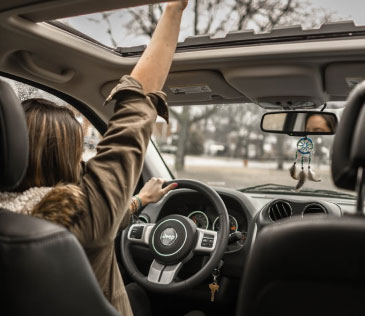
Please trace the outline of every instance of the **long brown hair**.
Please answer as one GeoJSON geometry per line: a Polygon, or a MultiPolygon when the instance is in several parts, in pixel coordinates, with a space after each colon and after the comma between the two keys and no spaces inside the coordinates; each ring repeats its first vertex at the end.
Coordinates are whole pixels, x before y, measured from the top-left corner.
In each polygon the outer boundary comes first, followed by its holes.
{"type": "Polygon", "coordinates": [[[80,163],[83,146],[83,132],[80,124],[71,110],[64,106],[59,106],[52,102],[41,98],[35,98],[26,100],[22,102],[25,111],[27,124],[29,133],[29,161],[27,173],[18,189],[19,191],[23,191],[33,187],[49,186],[54,186],[58,183],[77,183],[80,175],[80,163]]]}

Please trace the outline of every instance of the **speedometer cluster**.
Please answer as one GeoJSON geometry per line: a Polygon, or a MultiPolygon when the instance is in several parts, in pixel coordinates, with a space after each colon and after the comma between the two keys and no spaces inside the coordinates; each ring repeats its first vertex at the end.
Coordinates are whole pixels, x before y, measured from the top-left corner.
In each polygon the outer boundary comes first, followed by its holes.
{"type": "MultiPolygon", "coordinates": [[[[200,229],[209,230],[218,232],[221,231],[222,224],[221,219],[211,202],[200,194],[193,192],[188,192],[186,193],[173,195],[164,205],[156,220],[156,221],[171,214],[178,214],[187,217],[200,229]]],[[[226,253],[238,251],[245,245],[250,215],[240,201],[234,197],[221,195],[223,201],[226,207],[229,217],[229,241],[226,249],[226,253]]]]}
{"type": "MultiPolygon", "coordinates": [[[[219,231],[220,225],[220,221],[219,216],[215,217],[215,218],[211,224],[208,217],[204,212],[200,211],[192,211],[188,216],[197,226],[199,228],[207,229],[211,229],[215,231],[219,231]]],[[[237,219],[233,216],[229,215],[230,234],[236,232],[239,228],[237,219]]]]}
{"type": "MultiPolygon", "coordinates": [[[[230,234],[235,232],[238,231],[238,224],[237,220],[234,216],[230,215],[229,216],[229,220],[230,234]]],[[[220,226],[220,220],[217,216],[213,223],[213,229],[214,231],[218,231],[220,226]]]]}
{"type": "MultiPolygon", "coordinates": [[[[240,215],[238,220],[235,216],[229,214],[229,228],[230,240],[233,240],[233,242],[229,243],[227,247],[226,252],[233,252],[239,250],[244,245],[247,234],[247,223],[240,215]],[[237,236],[241,236],[238,239],[237,236]]],[[[219,231],[220,227],[220,219],[210,208],[199,207],[198,209],[192,210],[191,209],[187,217],[193,221],[196,225],[199,228],[217,231],[219,231]]],[[[235,211],[229,210],[230,213],[235,211]]]]}
{"type": "Polygon", "coordinates": [[[188,219],[189,218],[196,224],[198,228],[208,229],[209,227],[209,220],[206,214],[201,211],[194,211],[188,215],[188,219]]]}

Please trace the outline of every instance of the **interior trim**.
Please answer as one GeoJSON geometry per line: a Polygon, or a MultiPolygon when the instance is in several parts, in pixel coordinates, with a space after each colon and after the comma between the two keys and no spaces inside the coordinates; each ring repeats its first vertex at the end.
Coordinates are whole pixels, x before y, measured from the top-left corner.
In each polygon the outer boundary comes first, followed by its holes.
{"type": "Polygon", "coordinates": [[[156,3],[172,1],[172,0],[106,0],[101,1],[97,0],[46,0],[42,1],[36,0],[2,0],[0,6],[0,14],[13,15],[20,15],[32,21],[37,22],[47,21],[67,17],[94,13],[96,12],[113,10],[123,8],[140,6],[141,5],[156,3]]]}

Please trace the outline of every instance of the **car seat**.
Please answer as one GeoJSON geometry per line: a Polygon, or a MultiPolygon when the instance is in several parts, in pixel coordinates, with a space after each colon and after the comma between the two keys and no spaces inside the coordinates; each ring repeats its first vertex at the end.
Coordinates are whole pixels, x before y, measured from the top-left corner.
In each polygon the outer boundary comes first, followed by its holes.
{"type": "Polygon", "coordinates": [[[353,190],[357,188],[359,199],[356,213],[339,217],[319,216],[286,220],[266,226],[258,234],[248,259],[243,275],[237,300],[236,316],[265,315],[363,315],[365,311],[365,219],[363,215],[363,196],[365,156],[365,83],[361,83],[350,95],[335,137],[332,161],[332,171],[334,182],[339,188],[353,190]]]}
{"type": "MultiPolygon", "coordinates": [[[[94,316],[115,316],[119,314],[104,297],[85,254],[77,239],[66,229],[50,222],[27,215],[17,214],[0,208],[0,314],[8,316],[25,316],[29,315],[44,316],[78,316],[83,315],[94,316]]],[[[0,190],[5,191],[13,189],[22,179],[26,171],[28,156],[28,134],[24,114],[19,101],[8,83],[0,82],[0,190]]]]}

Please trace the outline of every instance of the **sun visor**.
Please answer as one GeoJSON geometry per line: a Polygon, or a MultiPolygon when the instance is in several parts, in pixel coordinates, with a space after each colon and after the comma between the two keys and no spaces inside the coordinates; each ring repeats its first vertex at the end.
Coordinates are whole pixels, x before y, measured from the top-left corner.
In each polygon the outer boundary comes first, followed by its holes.
{"type": "Polygon", "coordinates": [[[177,72],[169,74],[168,78],[164,87],[163,91],[167,94],[170,105],[199,104],[215,104],[241,102],[249,102],[248,98],[236,90],[226,82],[223,76],[218,71],[192,71],[190,72],[177,72]]]}
{"type": "Polygon", "coordinates": [[[252,66],[241,68],[225,69],[223,74],[227,82],[236,89],[264,108],[273,109],[315,108],[320,106],[328,99],[322,88],[322,82],[319,69],[314,67],[305,65],[301,66],[281,65],[261,65],[259,66],[252,66]]]}
{"type": "MultiPolygon", "coordinates": [[[[219,72],[213,71],[193,71],[189,72],[177,72],[169,74],[163,90],[167,95],[169,105],[185,105],[208,104],[220,104],[244,102],[251,102],[249,99],[237,91],[227,83],[219,72]]],[[[101,89],[101,93],[105,99],[109,94],[112,88],[116,85],[118,80],[105,83],[101,89]]]]}
{"type": "Polygon", "coordinates": [[[338,101],[345,100],[349,94],[349,93],[354,87],[365,79],[365,63],[359,63],[339,63],[331,64],[326,68],[325,73],[325,87],[327,92],[330,96],[331,100],[338,101]]]}

